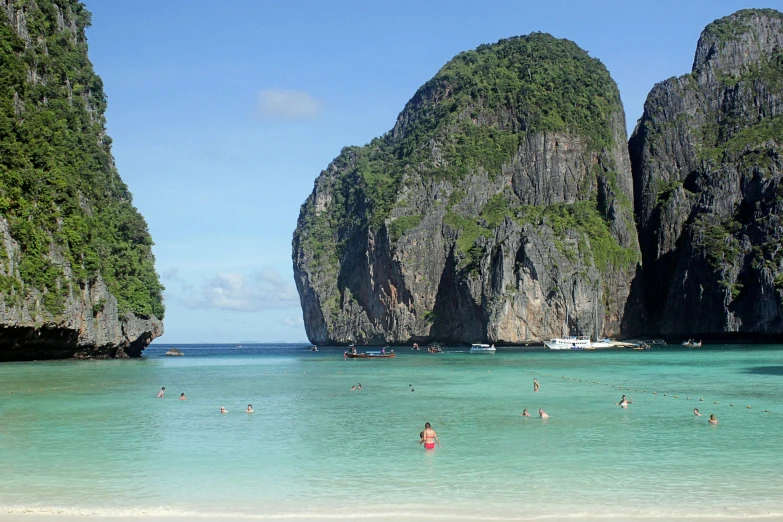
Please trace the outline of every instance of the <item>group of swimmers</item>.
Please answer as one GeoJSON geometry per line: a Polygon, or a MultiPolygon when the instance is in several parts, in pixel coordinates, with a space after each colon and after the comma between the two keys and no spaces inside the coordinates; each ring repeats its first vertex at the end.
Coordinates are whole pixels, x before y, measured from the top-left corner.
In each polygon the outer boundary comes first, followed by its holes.
{"type": "MultiPolygon", "coordinates": [[[[547,419],[551,417],[541,408],[539,408],[538,412],[540,419],[547,419]]],[[[533,380],[533,388],[534,392],[538,392],[540,388],[540,385],[535,377],[533,380]]],[[[521,416],[526,417],[531,417],[532,415],[528,412],[527,408],[524,408],[521,416]]]]}
{"type": "MultiPolygon", "coordinates": [[[[718,424],[718,420],[714,414],[710,414],[710,417],[708,422],[711,424],[718,424]]],[[[702,416],[698,409],[699,408],[694,408],[694,416],[698,417],[702,416]]]]}
{"type": "MultiPolygon", "coordinates": [[[[623,394],[620,401],[614,404],[624,409],[628,409],[628,405],[633,404],[631,399],[627,398],[625,394],[623,394]]],[[[547,419],[551,417],[542,409],[538,409],[539,417],[543,419],[547,419]]],[[[718,424],[718,420],[714,414],[710,414],[709,424],[718,424]]],[[[538,392],[540,388],[540,385],[535,377],[533,383],[534,392],[538,392]]],[[[527,408],[524,408],[521,416],[526,417],[530,417],[533,416],[529,413],[527,408]]],[[[699,412],[698,408],[694,408],[694,416],[702,416],[699,412]]]]}
{"type": "MultiPolygon", "coordinates": [[[[162,387],[155,398],[165,398],[165,387],[162,387]]],[[[246,413],[254,413],[254,411],[251,404],[248,404],[246,410],[243,411],[246,413]]],[[[183,391],[178,399],[182,401],[188,400],[183,391]]],[[[220,408],[220,413],[223,414],[228,413],[228,410],[224,409],[226,408],[222,406],[220,408]]],[[[361,389],[361,384],[359,384],[359,389],[361,389]]]]}

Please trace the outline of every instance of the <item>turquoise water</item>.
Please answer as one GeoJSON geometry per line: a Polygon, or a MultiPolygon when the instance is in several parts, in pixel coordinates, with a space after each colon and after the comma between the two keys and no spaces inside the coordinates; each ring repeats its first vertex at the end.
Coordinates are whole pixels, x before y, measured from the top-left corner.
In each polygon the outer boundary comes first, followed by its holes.
{"type": "Polygon", "coordinates": [[[0,365],[0,513],[26,510],[92,514],[189,513],[261,516],[432,515],[473,518],[528,518],[549,515],[783,515],[783,350],[763,346],[631,351],[559,352],[502,348],[494,355],[474,355],[452,348],[438,355],[399,349],[397,359],[344,361],[340,349],[261,345],[237,349],[232,346],[178,346],[186,357],[163,357],[167,346],[156,345],[141,360],[8,363],[0,365]],[[431,422],[444,447],[426,452],[416,443],[425,421],[431,422]],[[552,417],[548,420],[519,417],[525,406],[534,414],[542,406],[552,417]],[[627,411],[614,405],[624,392],[634,401],[627,411]],[[711,427],[706,419],[715,412],[721,424],[711,427]],[[154,398],[161,386],[167,386],[166,399],[154,398]],[[533,377],[542,384],[539,393],[532,392],[533,377]],[[248,402],[254,404],[255,414],[242,413],[248,402]],[[692,408],[699,407],[705,417],[694,418],[692,408]],[[350,391],[351,385],[361,382],[363,391],[350,391]],[[176,400],[185,391],[189,401],[176,400]]]}

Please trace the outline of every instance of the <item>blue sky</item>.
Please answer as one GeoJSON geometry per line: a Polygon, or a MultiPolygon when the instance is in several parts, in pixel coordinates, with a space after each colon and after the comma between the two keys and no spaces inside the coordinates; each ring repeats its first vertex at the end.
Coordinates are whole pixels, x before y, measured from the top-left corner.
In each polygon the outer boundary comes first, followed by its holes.
{"type": "Polygon", "coordinates": [[[736,1],[548,1],[319,1],[85,0],[94,24],[87,32],[91,59],[108,95],[108,127],[119,172],[134,194],[134,203],[147,220],[154,242],[158,270],[166,287],[166,333],[159,343],[306,341],[291,265],[291,240],[300,206],[312,189],[314,180],[345,145],[361,145],[390,129],[407,100],[455,54],[502,38],[541,31],[572,40],[605,64],[620,88],[630,132],[641,114],[646,95],[655,83],[690,71],[698,35],[707,23],[745,7],[783,8],[783,1],[759,5],[736,1]]]}

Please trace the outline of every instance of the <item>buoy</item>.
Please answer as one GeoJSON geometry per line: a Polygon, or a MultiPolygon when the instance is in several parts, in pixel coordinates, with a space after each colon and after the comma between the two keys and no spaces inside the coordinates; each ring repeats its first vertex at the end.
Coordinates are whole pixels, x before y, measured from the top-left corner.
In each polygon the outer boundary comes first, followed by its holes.
{"type": "Polygon", "coordinates": [[[662,394],[665,396],[667,396],[667,394],[662,394]]]}
{"type": "Polygon", "coordinates": [[[717,400],[716,402],[715,400],[714,404],[718,404],[717,400]]]}
{"type": "Polygon", "coordinates": [[[763,410],[767,413],[771,412],[768,410],[767,410],[763,410]]]}
{"type": "Polygon", "coordinates": [[[698,400],[703,402],[704,400],[705,399],[701,398],[698,400]]]}
{"type": "Polygon", "coordinates": [[[690,397],[686,397],[686,400],[690,400],[690,397]]]}
{"type": "Polygon", "coordinates": [[[730,404],[731,407],[733,407],[733,404],[730,404]]]}
{"type": "Polygon", "coordinates": [[[747,409],[751,409],[752,407],[751,406],[747,406],[747,409]]]}
{"type": "Polygon", "coordinates": [[[647,391],[645,390],[642,391],[645,393],[647,393],[647,391]]]}
{"type": "Polygon", "coordinates": [[[678,398],[678,396],[673,396],[676,398],[678,398]]]}
{"type": "Polygon", "coordinates": [[[654,392],[652,393],[657,395],[657,392],[654,392]]]}

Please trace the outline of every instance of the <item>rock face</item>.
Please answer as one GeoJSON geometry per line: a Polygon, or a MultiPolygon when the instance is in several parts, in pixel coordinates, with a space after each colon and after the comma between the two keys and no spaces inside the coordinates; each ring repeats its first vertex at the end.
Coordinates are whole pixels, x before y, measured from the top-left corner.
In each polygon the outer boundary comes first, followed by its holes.
{"type": "Polygon", "coordinates": [[[646,332],[673,335],[742,333],[783,334],[783,220],[783,13],[769,9],[741,11],[707,25],[699,40],[691,73],[656,85],[647,98],[644,112],[629,143],[634,179],[634,197],[644,269],[641,287],[647,315],[646,332]]]}
{"type": "Polygon", "coordinates": [[[309,339],[314,343],[399,343],[428,341],[520,343],[569,334],[618,335],[635,324],[624,313],[640,256],[633,216],[633,191],[622,104],[617,87],[602,64],[571,42],[538,33],[479,47],[454,58],[408,102],[391,131],[363,147],[347,147],[317,178],[313,192],[302,207],[293,242],[294,271],[309,339]]]}
{"type": "Polygon", "coordinates": [[[0,0],[0,361],[78,357],[138,357],[151,340],[163,333],[162,289],[155,271],[147,225],[132,205],[130,193],[116,172],[110,150],[111,139],[106,136],[104,114],[106,103],[101,82],[90,65],[84,31],[91,14],[76,0],[0,0]]]}

